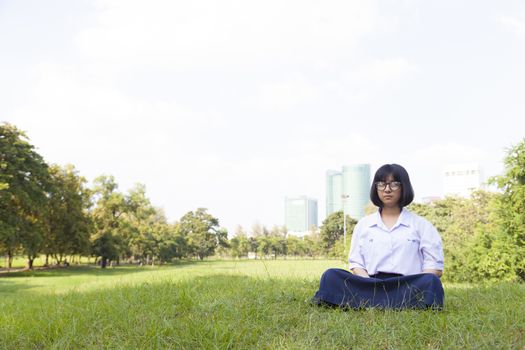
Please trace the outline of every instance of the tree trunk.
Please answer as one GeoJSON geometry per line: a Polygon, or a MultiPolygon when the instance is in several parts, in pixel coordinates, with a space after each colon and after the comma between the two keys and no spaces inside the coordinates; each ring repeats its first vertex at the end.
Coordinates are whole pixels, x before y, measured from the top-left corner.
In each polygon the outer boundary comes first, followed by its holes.
{"type": "Polygon", "coordinates": [[[47,267],[49,266],[49,254],[46,253],[45,263],[44,266],[47,267]]]}
{"type": "Polygon", "coordinates": [[[9,271],[12,267],[12,265],[13,257],[11,251],[8,251],[7,258],[7,267],[9,271]]]}
{"type": "Polygon", "coordinates": [[[34,258],[30,258],[29,256],[27,264],[28,265],[28,269],[33,270],[33,266],[34,258]]]}
{"type": "Polygon", "coordinates": [[[101,268],[106,268],[107,266],[107,257],[104,257],[104,255],[101,259],[101,268]]]}

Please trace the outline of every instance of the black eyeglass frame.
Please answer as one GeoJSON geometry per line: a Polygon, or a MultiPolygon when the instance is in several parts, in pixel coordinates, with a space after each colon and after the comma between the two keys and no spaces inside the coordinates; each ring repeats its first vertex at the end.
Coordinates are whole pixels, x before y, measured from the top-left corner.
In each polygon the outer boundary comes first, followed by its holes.
{"type": "Polygon", "coordinates": [[[391,191],[395,191],[401,188],[402,184],[401,182],[397,181],[386,182],[378,181],[379,182],[375,182],[376,189],[380,191],[385,191],[387,186],[389,187],[391,191]]]}

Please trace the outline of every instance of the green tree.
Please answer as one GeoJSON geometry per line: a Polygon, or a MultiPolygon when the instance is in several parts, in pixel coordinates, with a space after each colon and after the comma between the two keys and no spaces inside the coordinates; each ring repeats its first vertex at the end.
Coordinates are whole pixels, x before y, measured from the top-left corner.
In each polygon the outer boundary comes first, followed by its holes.
{"type": "Polygon", "coordinates": [[[48,263],[48,257],[53,256],[58,263],[61,263],[67,254],[88,254],[90,242],[89,239],[92,229],[92,223],[88,211],[91,204],[90,199],[91,193],[86,187],[86,181],[84,177],[79,176],[73,165],[68,165],[61,167],[57,165],[50,166],[51,185],[48,194],[48,209],[44,221],[44,246],[43,250],[46,255],[46,266],[48,263]]]}
{"type": "Polygon", "coordinates": [[[113,176],[100,176],[94,180],[94,187],[93,191],[94,195],[95,206],[92,212],[94,224],[94,232],[91,237],[92,247],[92,251],[94,255],[101,258],[101,267],[105,268],[109,260],[114,260],[118,259],[123,247],[123,239],[121,232],[123,225],[124,214],[126,213],[127,207],[123,194],[117,191],[118,186],[113,176]]]}
{"type": "MultiPolygon", "coordinates": [[[[320,234],[321,244],[325,253],[334,256],[341,256],[342,252],[334,249],[338,240],[342,237],[344,237],[344,220],[343,211],[337,211],[328,216],[323,222],[321,227],[320,234]]],[[[347,246],[349,244],[351,235],[357,222],[356,220],[347,215],[346,220],[347,246]]]]}
{"type": "Polygon", "coordinates": [[[250,249],[250,243],[242,227],[243,226],[237,226],[235,232],[234,237],[230,241],[231,255],[238,258],[247,256],[250,249]]]}
{"type": "Polygon", "coordinates": [[[490,227],[492,208],[492,203],[497,194],[479,190],[472,193],[471,198],[466,198],[451,196],[427,204],[415,203],[411,204],[409,208],[412,211],[424,217],[434,225],[440,234],[442,238],[446,264],[446,271],[445,278],[450,281],[471,281],[473,278],[473,273],[476,263],[472,259],[473,249],[473,245],[479,232],[493,231],[490,227]]]}
{"type": "Polygon", "coordinates": [[[188,243],[180,227],[180,223],[177,223],[169,225],[165,235],[161,238],[159,246],[159,253],[161,260],[168,261],[174,258],[181,259],[188,256],[189,250],[188,243]]]}
{"type": "Polygon", "coordinates": [[[525,139],[509,150],[504,162],[505,170],[503,175],[491,179],[502,192],[494,201],[494,212],[493,223],[484,230],[480,231],[471,256],[474,263],[474,273],[479,277],[502,280],[525,280],[525,139]]]}
{"type": "Polygon", "coordinates": [[[303,237],[303,239],[305,247],[305,252],[307,256],[311,257],[315,257],[320,256],[324,254],[324,251],[321,239],[320,238],[320,234],[316,233],[314,233],[303,237]]]}
{"type": "Polygon", "coordinates": [[[206,208],[198,208],[195,212],[191,211],[185,214],[180,221],[180,229],[184,237],[186,237],[191,254],[198,257],[201,260],[208,256],[213,255],[223,234],[219,230],[219,220],[208,213],[206,208]]]}
{"type": "Polygon", "coordinates": [[[295,236],[291,235],[289,235],[286,239],[287,252],[289,255],[296,256],[306,256],[308,251],[306,246],[306,242],[305,240],[295,236]]]}
{"type": "Polygon", "coordinates": [[[257,251],[262,258],[266,258],[270,253],[272,249],[272,243],[270,237],[266,236],[261,236],[257,237],[257,251]]]}
{"type": "Polygon", "coordinates": [[[274,256],[274,259],[277,259],[277,256],[282,255],[286,256],[288,252],[287,242],[285,237],[283,236],[270,236],[268,237],[270,244],[270,249],[274,256]]]}
{"type": "Polygon", "coordinates": [[[256,223],[252,225],[252,231],[251,236],[257,238],[263,236],[268,236],[269,234],[268,229],[264,226],[257,222],[256,223]]]}
{"type": "Polygon", "coordinates": [[[249,246],[249,251],[255,253],[255,259],[257,259],[257,254],[259,251],[259,240],[255,237],[250,237],[248,238],[249,246]]]}
{"type": "Polygon", "coordinates": [[[30,264],[41,248],[43,240],[42,236],[43,232],[41,222],[46,210],[47,200],[46,193],[49,186],[49,178],[48,167],[44,160],[35,150],[24,133],[11,124],[3,123],[0,127],[0,249],[4,251],[8,258],[8,267],[11,267],[12,258],[18,249],[22,249],[28,257],[28,264],[30,264]]]}
{"type": "Polygon", "coordinates": [[[144,184],[136,184],[128,193],[125,198],[126,206],[126,212],[122,219],[122,228],[121,233],[123,241],[122,250],[125,258],[131,255],[136,259],[138,258],[148,264],[154,256],[158,255],[158,250],[160,237],[168,230],[167,223],[164,213],[154,207],[146,196],[146,190],[144,184]]]}

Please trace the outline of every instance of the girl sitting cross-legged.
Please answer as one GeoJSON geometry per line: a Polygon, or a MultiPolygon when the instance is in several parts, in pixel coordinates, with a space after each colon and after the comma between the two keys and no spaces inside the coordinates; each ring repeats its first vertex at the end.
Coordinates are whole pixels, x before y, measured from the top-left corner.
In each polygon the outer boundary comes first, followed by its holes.
{"type": "Polygon", "coordinates": [[[404,208],[413,201],[414,192],[407,172],[402,166],[395,164],[386,164],[379,168],[375,174],[370,193],[371,201],[378,207],[378,211],[359,220],[353,231],[349,256],[349,265],[351,272],[341,269],[329,269],[322,275],[319,289],[312,300],[317,304],[348,308],[360,308],[373,307],[398,309],[409,308],[431,308],[442,309],[444,300],[444,292],[440,279],[444,266],[443,252],[441,238],[434,226],[425,219],[404,208]]]}

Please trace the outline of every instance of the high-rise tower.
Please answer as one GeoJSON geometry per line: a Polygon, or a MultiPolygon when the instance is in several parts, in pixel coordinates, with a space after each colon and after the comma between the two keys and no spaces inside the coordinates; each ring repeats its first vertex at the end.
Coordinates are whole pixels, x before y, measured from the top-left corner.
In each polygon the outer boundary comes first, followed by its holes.
{"type": "Polygon", "coordinates": [[[365,208],[369,201],[369,193],[371,184],[370,179],[370,164],[355,164],[351,165],[343,166],[342,172],[331,170],[327,171],[326,176],[326,217],[335,212],[343,210],[343,205],[345,208],[345,213],[351,217],[357,220],[364,216],[365,212],[365,208]]]}
{"type": "Polygon", "coordinates": [[[295,197],[285,197],[285,224],[289,232],[302,233],[306,233],[310,230],[312,226],[318,227],[318,219],[317,200],[303,196],[299,196],[295,197]]]}
{"type": "Polygon", "coordinates": [[[343,187],[342,185],[344,199],[343,204],[345,208],[345,213],[351,217],[357,220],[361,218],[365,215],[365,209],[370,199],[370,187],[371,185],[370,164],[354,164],[352,165],[343,166],[343,170],[342,174],[343,178],[343,187]]]}

